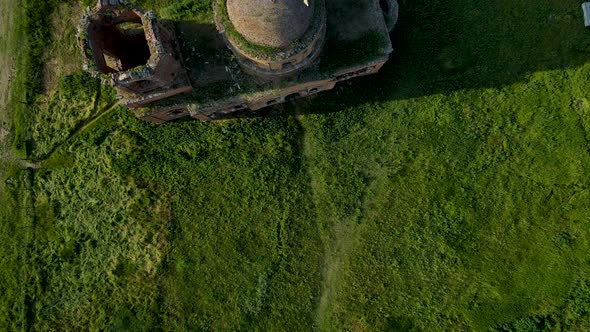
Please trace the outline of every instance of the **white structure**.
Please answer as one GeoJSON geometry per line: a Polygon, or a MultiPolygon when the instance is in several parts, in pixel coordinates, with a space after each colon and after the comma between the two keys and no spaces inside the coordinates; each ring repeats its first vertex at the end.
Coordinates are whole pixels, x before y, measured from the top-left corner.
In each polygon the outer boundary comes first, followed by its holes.
{"type": "Polygon", "coordinates": [[[586,27],[590,27],[590,2],[586,2],[582,4],[582,6],[584,14],[584,19],[585,25],[586,27]]]}

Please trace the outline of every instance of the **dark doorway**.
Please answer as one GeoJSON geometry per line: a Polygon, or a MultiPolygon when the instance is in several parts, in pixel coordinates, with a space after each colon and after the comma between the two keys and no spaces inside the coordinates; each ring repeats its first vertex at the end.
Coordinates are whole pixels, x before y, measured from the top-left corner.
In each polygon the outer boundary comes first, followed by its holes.
{"type": "Polygon", "coordinates": [[[285,98],[285,101],[290,101],[295,100],[301,97],[301,94],[299,93],[294,93],[289,95],[288,94],[285,98]]]}

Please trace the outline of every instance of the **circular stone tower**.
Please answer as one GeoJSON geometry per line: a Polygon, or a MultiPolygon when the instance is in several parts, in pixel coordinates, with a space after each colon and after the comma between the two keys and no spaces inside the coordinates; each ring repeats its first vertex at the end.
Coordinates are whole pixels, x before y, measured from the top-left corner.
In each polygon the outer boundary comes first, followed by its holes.
{"type": "Polygon", "coordinates": [[[217,4],[215,9],[217,26],[225,41],[247,73],[266,79],[277,79],[292,75],[314,63],[319,56],[325,39],[326,29],[326,13],[324,0],[217,0],[217,4]]]}

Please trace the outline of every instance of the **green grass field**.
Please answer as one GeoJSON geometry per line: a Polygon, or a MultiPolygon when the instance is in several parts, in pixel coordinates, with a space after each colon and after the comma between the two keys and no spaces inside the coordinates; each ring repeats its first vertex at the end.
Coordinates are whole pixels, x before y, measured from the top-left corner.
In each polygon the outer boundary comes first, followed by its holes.
{"type": "MultiPolygon", "coordinates": [[[[441,0],[401,1],[400,23],[394,34],[395,54],[379,75],[352,81],[319,96],[267,111],[263,116],[203,124],[195,120],[154,126],[135,119],[130,111],[115,105],[114,92],[80,71],[72,72],[74,28],[60,21],[61,13],[77,13],[78,1],[2,0],[0,10],[18,3],[20,22],[11,33],[24,41],[21,47],[5,42],[0,52],[18,56],[10,103],[2,115],[11,119],[12,154],[33,162],[25,163],[6,157],[0,169],[0,330],[60,331],[65,330],[148,331],[158,330],[269,331],[590,331],[590,113],[590,32],[584,29],[580,3],[572,0],[511,1],[441,0]],[[42,59],[50,59],[57,67],[47,70],[42,59]]],[[[210,17],[209,8],[198,1],[146,0],[137,3],[168,18],[192,21],[210,17]]]]}

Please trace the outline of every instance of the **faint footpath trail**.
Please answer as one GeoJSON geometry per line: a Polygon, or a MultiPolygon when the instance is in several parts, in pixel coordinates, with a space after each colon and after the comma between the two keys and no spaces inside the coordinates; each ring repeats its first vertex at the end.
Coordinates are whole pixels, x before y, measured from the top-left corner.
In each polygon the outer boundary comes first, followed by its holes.
{"type": "Polygon", "coordinates": [[[14,78],[15,68],[15,62],[14,55],[10,54],[14,41],[13,42],[14,35],[11,29],[14,27],[14,10],[16,6],[16,2],[12,0],[4,0],[0,2],[0,162],[7,163],[15,159],[8,148],[9,144],[8,140],[10,133],[10,126],[9,121],[10,115],[7,108],[8,101],[10,93],[10,86],[14,78]]]}
{"type": "MultiPolygon", "coordinates": [[[[331,324],[333,318],[334,306],[337,305],[338,297],[338,291],[342,281],[343,271],[353,248],[358,241],[361,227],[356,219],[351,217],[350,220],[339,220],[334,217],[331,212],[318,208],[317,213],[318,224],[325,225],[329,225],[328,230],[318,230],[323,238],[324,248],[324,259],[322,269],[321,292],[319,302],[316,309],[315,316],[315,324],[319,331],[332,331],[335,329],[331,324]]],[[[310,171],[309,176],[311,182],[310,184],[313,200],[316,206],[326,206],[322,202],[330,196],[330,195],[325,185],[320,178],[314,176],[314,172],[310,171]]],[[[315,150],[313,145],[305,131],[305,127],[302,122],[300,116],[297,116],[302,132],[301,145],[302,149],[301,153],[309,160],[313,163],[315,150]]]]}
{"type": "Polygon", "coordinates": [[[101,119],[116,110],[117,106],[121,105],[121,101],[115,103],[99,114],[93,118],[86,120],[75,129],[62,143],[58,144],[51,149],[46,155],[39,160],[33,162],[29,161],[21,161],[21,165],[26,166],[28,165],[32,167],[24,167],[27,168],[31,168],[35,170],[41,168],[44,162],[51,158],[51,157],[59,148],[68,144],[76,137],[84,132],[101,119]]]}
{"type": "Polygon", "coordinates": [[[326,247],[324,255],[325,256],[322,274],[323,276],[320,300],[317,310],[316,317],[317,326],[323,331],[331,331],[330,324],[333,306],[337,301],[338,289],[341,282],[341,278],[343,266],[346,262],[354,245],[357,240],[358,228],[360,226],[354,223],[340,222],[335,222],[331,232],[331,237],[326,247]]]}

